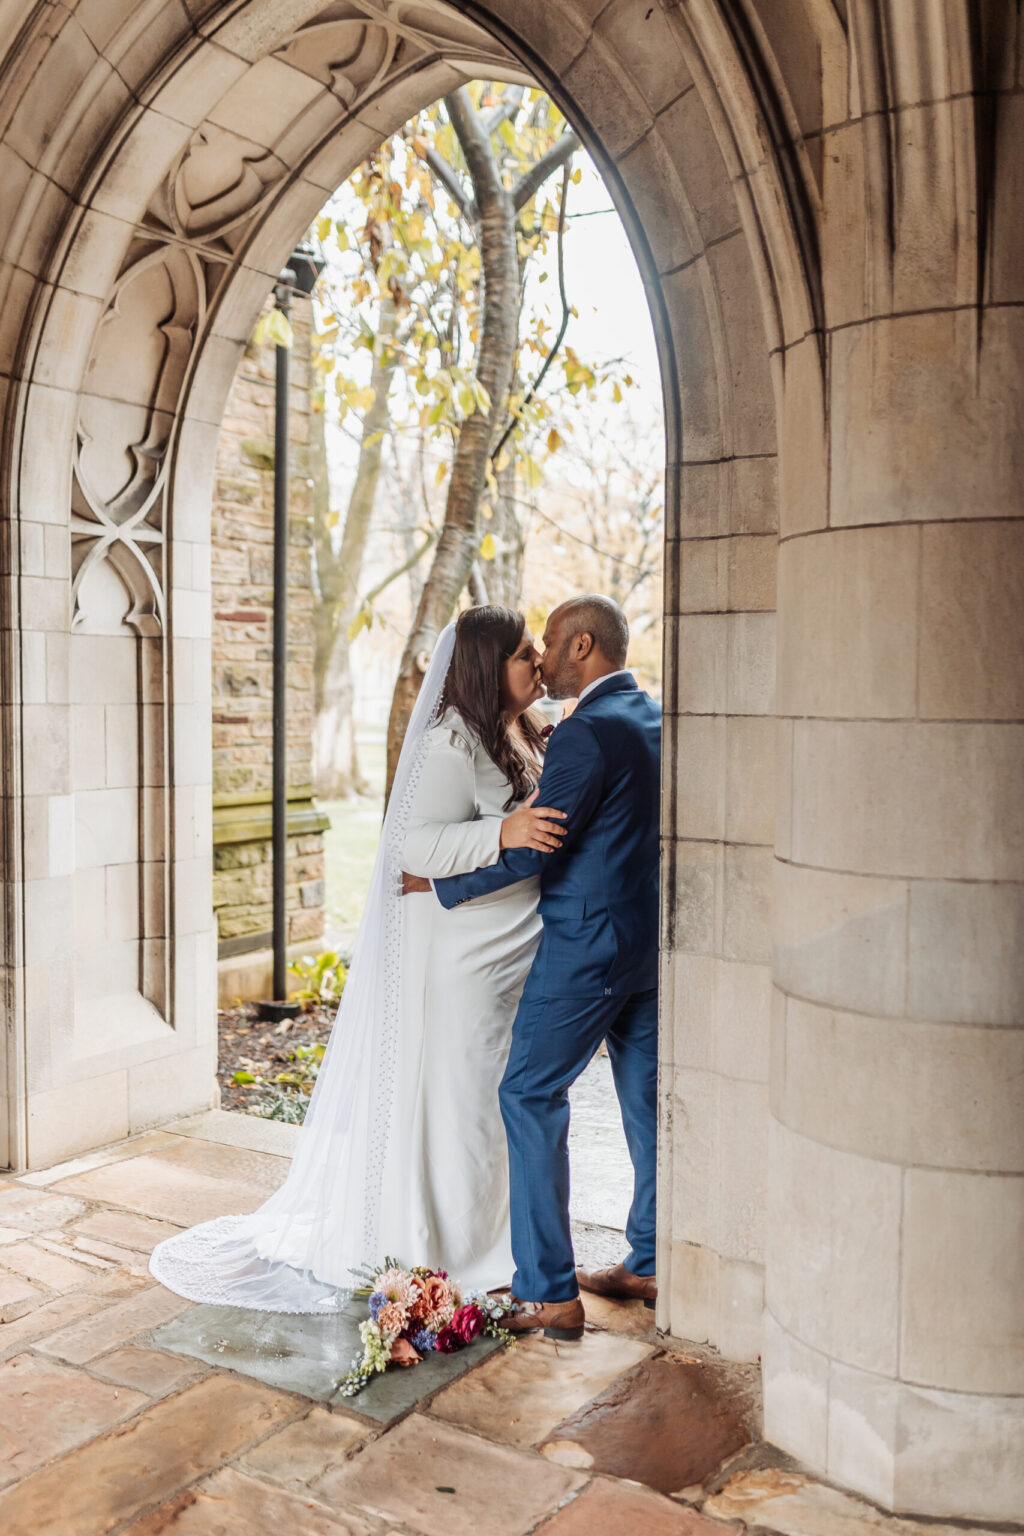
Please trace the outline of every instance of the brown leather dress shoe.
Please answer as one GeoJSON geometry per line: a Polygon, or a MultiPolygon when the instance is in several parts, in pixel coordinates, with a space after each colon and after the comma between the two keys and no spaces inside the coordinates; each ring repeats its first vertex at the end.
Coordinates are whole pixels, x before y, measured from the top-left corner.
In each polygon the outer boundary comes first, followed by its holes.
{"type": "Polygon", "coordinates": [[[655,1275],[639,1276],[632,1273],[621,1262],[611,1267],[591,1272],[576,1269],[576,1277],[580,1288],[591,1293],[616,1299],[642,1299],[647,1307],[653,1308],[657,1297],[657,1281],[655,1275]]]}
{"type": "Polygon", "coordinates": [[[577,1297],[569,1301],[548,1303],[517,1300],[513,1312],[502,1320],[502,1326],[514,1334],[542,1331],[544,1337],[554,1340],[566,1342],[580,1340],[584,1334],[585,1315],[581,1299],[577,1297]]]}

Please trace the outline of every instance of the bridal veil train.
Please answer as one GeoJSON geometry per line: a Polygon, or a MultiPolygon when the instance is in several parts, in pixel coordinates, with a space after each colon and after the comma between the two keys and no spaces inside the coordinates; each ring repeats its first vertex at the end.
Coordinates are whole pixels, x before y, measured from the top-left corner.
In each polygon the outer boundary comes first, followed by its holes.
{"type": "Polygon", "coordinates": [[[153,1250],[150,1270],[169,1289],[194,1301],[279,1312],[322,1313],[340,1309],[359,1282],[352,1271],[383,1257],[378,1251],[383,1170],[402,1057],[398,1035],[416,1027],[416,1021],[398,1015],[401,986],[401,891],[403,842],[455,644],[455,623],[441,633],[410,719],[393,786],[368,895],[341,1004],[288,1175],[283,1185],[253,1214],[221,1217],[170,1237],[153,1250]]]}

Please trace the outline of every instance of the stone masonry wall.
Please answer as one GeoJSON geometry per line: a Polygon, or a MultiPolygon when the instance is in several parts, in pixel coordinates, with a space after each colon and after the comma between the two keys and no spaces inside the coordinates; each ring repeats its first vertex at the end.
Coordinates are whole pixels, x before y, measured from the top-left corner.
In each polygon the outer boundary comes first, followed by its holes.
{"type": "MultiPolygon", "coordinates": [[[[248,346],[236,374],[220,431],[212,514],[214,894],[221,957],[263,948],[270,944],[272,884],[270,828],[272,771],[272,699],[274,346],[248,346]]],[[[294,342],[290,361],[290,443],[287,710],[289,815],[288,864],[288,942],[320,938],[324,927],[324,857],[322,831],[327,821],[311,799],[313,692],[310,448],[311,304],[298,298],[293,307],[294,342]]]]}

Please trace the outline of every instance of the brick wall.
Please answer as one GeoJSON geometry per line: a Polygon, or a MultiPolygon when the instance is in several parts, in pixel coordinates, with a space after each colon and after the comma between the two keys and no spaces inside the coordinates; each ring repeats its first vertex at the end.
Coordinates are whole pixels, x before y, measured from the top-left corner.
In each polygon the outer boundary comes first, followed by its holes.
{"type": "MultiPolygon", "coordinates": [[[[270,834],[272,765],[272,580],[275,360],[273,346],[248,347],[231,389],[219,440],[212,522],[214,864],[214,899],[222,958],[264,948],[270,943],[272,870],[270,834]]],[[[288,773],[288,942],[319,939],[324,927],[324,859],[322,829],[327,823],[312,797],[313,656],[311,554],[310,415],[310,301],[298,298],[293,309],[294,342],[290,363],[290,445],[287,707],[288,773]]]]}

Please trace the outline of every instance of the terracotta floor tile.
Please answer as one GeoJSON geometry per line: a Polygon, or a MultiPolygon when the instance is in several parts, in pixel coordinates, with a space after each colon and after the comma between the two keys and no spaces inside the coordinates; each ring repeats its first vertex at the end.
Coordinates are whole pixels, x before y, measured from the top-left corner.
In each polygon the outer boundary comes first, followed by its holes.
{"type": "Polygon", "coordinates": [[[183,1138],[173,1138],[169,1144],[156,1152],[96,1169],[63,1182],[58,1189],[186,1226],[226,1214],[245,1213],[257,1207],[285,1179],[289,1163],[279,1157],[183,1138]]]}
{"type": "Polygon", "coordinates": [[[632,1376],[625,1377],[556,1428],[541,1453],[562,1465],[583,1466],[621,1478],[634,1480],[667,1495],[706,1481],[720,1465],[752,1438],[746,1425],[753,1406],[732,1372],[697,1363],[685,1363],[667,1355],[645,1361],[632,1376]]]}
{"type": "Polygon", "coordinates": [[[295,1490],[302,1490],[319,1477],[345,1463],[351,1449],[367,1436],[370,1426],[340,1411],[316,1406],[305,1418],[282,1429],[245,1453],[237,1463],[242,1469],[273,1480],[295,1490]]]}
{"type": "Polygon", "coordinates": [[[92,1360],[88,1368],[92,1374],[116,1384],[134,1388],[152,1397],[163,1397],[186,1381],[209,1373],[199,1361],[186,1359],[136,1345],[128,1345],[92,1360]]]}
{"type": "Polygon", "coordinates": [[[359,1514],[330,1510],[307,1496],[297,1495],[227,1467],[171,1500],[152,1513],[132,1524],[122,1536],[233,1536],[353,1536],[370,1536],[370,1528],[359,1514]]]}
{"type": "Polygon", "coordinates": [[[91,1213],[75,1223],[68,1231],[68,1239],[74,1241],[80,1236],[101,1240],[129,1249],[149,1253],[156,1244],[179,1230],[176,1225],[121,1211],[102,1210],[91,1213]]]}
{"type": "Polygon", "coordinates": [[[312,1493],[332,1507],[358,1507],[426,1536],[520,1536],[583,1484],[583,1477],[508,1447],[489,1444],[449,1425],[415,1414],[357,1454],[346,1466],[326,1474],[313,1485],[312,1493]]]}
{"type": "Polygon", "coordinates": [[[52,1292],[62,1293],[86,1286],[96,1275],[95,1269],[72,1262],[33,1242],[5,1245],[0,1252],[0,1268],[20,1275],[41,1287],[52,1292]]]}
{"type": "Polygon", "coordinates": [[[191,1303],[156,1285],[108,1306],[101,1315],[77,1322],[50,1335],[36,1346],[42,1351],[73,1363],[82,1363],[106,1352],[142,1331],[151,1329],[184,1311],[191,1303]]]}
{"type": "Polygon", "coordinates": [[[140,1393],[99,1382],[84,1373],[22,1353],[0,1366],[0,1482],[24,1476],[45,1462],[62,1455],[135,1412],[147,1399],[140,1393]]]}
{"type": "Polygon", "coordinates": [[[74,1292],[41,1304],[14,1321],[4,1324],[0,1332],[0,1359],[5,1359],[21,1351],[25,1344],[31,1342],[88,1316],[96,1314],[111,1304],[108,1298],[98,1297],[86,1292],[74,1292]]]}
{"type": "Polygon", "coordinates": [[[558,1424],[609,1386],[619,1375],[635,1366],[650,1353],[650,1345],[609,1333],[593,1331],[577,1345],[559,1347],[546,1340],[525,1338],[514,1348],[492,1358],[442,1392],[429,1406],[428,1413],[506,1444],[524,1447],[536,1445],[558,1424]]]}
{"type": "Polygon", "coordinates": [[[0,1226],[18,1228],[23,1232],[32,1232],[61,1226],[83,1213],[85,1209],[83,1202],[68,1195],[61,1195],[15,1185],[0,1191],[0,1226]]]}
{"type": "MultiPolygon", "coordinates": [[[[253,1384],[215,1375],[140,1413],[128,1423],[81,1448],[0,1493],[0,1530],[7,1536],[98,1536],[133,1517],[141,1504],[165,1500],[296,1412],[296,1400],[253,1384]]],[[[299,1536],[290,1530],[280,1536],[299,1536]]]]}
{"type": "Polygon", "coordinates": [[[648,1490],[598,1477],[582,1493],[537,1529],[536,1536],[727,1536],[727,1531],[721,1524],[648,1490]]]}

